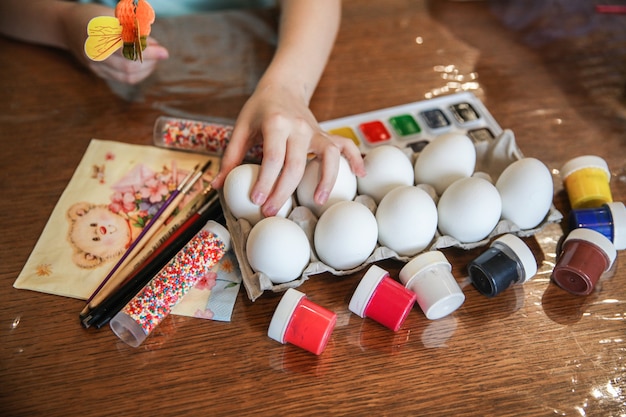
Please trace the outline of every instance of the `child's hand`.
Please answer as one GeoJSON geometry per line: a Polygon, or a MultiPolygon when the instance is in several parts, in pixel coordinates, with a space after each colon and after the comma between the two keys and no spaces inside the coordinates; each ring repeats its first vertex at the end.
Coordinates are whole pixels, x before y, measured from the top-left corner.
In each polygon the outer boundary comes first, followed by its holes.
{"type": "Polygon", "coordinates": [[[100,77],[106,79],[113,80],[128,84],[136,84],[142,81],[150,75],[155,69],[157,64],[160,60],[167,59],[169,55],[167,49],[162,46],[153,38],[148,38],[146,48],[142,54],[143,62],[129,60],[122,55],[121,49],[103,61],[95,61],[87,60],[87,66],[96,74],[100,77]]]}
{"type": "Polygon", "coordinates": [[[221,187],[226,176],[234,167],[241,163],[246,152],[251,146],[259,142],[263,142],[263,159],[258,180],[252,189],[251,198],[256,204],[260,205],[265,216],[275,215],[286,200],[293,194],[303,175],[308,154],[314,154],[322,161],[322,175],[314,196],[316,202],[321,205],[326,202],[337,177],[340,155],[345,156],[355,174],[359,176],[365,175],[364,164],[359,150],[352,140],[328,134],[322,131],[304,99],[281,87],[271,85],[258,88],[244,106],[237,120],[231,139],[223,157],[220,171],[213,184],[217,188],[221,187]]]}

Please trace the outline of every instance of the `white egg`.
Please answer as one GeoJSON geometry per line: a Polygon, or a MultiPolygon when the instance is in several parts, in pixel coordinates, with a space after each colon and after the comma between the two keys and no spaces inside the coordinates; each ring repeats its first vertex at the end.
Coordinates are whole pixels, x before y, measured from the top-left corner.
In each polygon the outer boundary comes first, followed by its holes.
{"type": "Polygon", "coordinates": [[[499,193],[494,185],[482,178],[471,177],[457,180],[444,191],[438,203],[438,226],[441,233],[452,237],[463,243],[477,242],[487,237],[496,226],[500,218],[502,205],[499,193]]]}
{"type": "Polygon", "coordinates": [[[355,174],[352,172],[348,162],[344,157],[341,157],[336,181],[325,204],[321,205],[314,202],[314,194],[319,182],[321,175],[320,169],[321,161],[317,158],[313,159],[308,162],[301,180],[296,190],[296,194],[299,204],[308,208],[318,217],[329,207],[339,201],[352,200],[356,196],[357,188],[357,182],[355,174]]]}
{"type": "Polygon", "coordinates": [[[391,190],[381,201],[376,212],[376,218],[378,225],[378,239],[381,244],[393,250],[401,256],[412,256],[424,250],[434,237],[437,227],[437,209],[433,200],[426,191],[414,186],[403,186],[391,190]]]}
{"type": "MultiPolygon", "coordinates": [[[[234,217],[238,219],[242,218],[254,225],[264,217],[261,211],[261,206],[254,204],[250,198],[251,190],[257,179],[260,171],[260,165],[256,164],[243,164],[234,168],[228,175],[225,180],[223,187],[224,198],[227,206],[234,217]]],[[[277,214],[280,217],[286,217],[292,209],[293,202],[291,197],[282,206],[277,214]]]]}
{"type": "Polygon", "coordinates": [[[326,264],[337,270],[344,270],[353,268],[363,263],[371,254],[376,246],[378,233],[376,220],[373,213],[362,204],[352,201],[342,201],[331,206],[322,214],[317,223],[314,234],[314,246],[319,259],[326,264]]]}
{"type": "Polygon", "coordinates": [[[265,273],[274,284],[289,282],[300,277],[303,271],[310,261],[310,243],[304,231],[293,221],[279,217],[269,217],[261,220],[250,231],[246,244],[246,255],[251,268],[255,271],[265,273]]]}
{"type": "Polygon", "coordinates": [[[391,190],[396,187],[406,185],[413,185],[414,176],[412,163],[407,155],[397,147],[389,145],[384,145],[375,148],[369,151],[364,158],[365,169],[367,174],[363,177],[357,177],[357,183],[358,193],[368,195],[374,199],[377,203],[391,190]]]}
{"type": "Polygon", "coordinates": [[[465,178],[471,176],[475,168],[476,162],[476,149],[472,141],[467,135],[456,133],[447,133],[438,136],[425,146],[416,159],[414,166],[414,178],[416,184],[424,183],[432,185],[436,190],[440,196],[448,186],[458,179],[465,178]]]}
{"type": "Polygon", "coordinates": [[[502,202],[502,218],[510,220],[522,229],[530,229],[535,227],[544,219],[550,208],[553,197],[553,183],[550,171],[542,162],[534,158],[523,158],[512,163],[503,171],[496,183],[496,187],[500,194],[502,202]]]}

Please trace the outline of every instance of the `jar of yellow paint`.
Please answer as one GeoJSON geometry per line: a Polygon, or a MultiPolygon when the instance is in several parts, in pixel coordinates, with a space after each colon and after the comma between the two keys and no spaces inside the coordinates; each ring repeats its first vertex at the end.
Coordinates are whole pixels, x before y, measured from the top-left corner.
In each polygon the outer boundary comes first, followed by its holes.
{"type": "Polygon", "coordinates": [[[596,208],[613,201],[609,183],[611,175],[606,161],[600,157],[591,155],[584,155],[572,159],[563,165],[561,172],[561,177],[568,195],[572,209],[591,208],[596,208]]]}

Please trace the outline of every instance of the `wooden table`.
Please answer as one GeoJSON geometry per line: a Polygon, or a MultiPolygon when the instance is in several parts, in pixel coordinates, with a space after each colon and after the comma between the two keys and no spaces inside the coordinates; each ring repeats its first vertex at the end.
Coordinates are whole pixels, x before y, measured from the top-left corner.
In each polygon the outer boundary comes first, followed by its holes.
{"type": "MultiPolygon", "coordinates": [[[[430,322],[416,306],[398,333],[349,313],[348,302],[361,274],[341,278],[322,276],[312,278],[300,288],[318,303],[337,313],[339,321],[326,351],[318,357],[289,345],[282,345],[266,337],[268,324],[281,295],[268,294],[251,303],[241,290],[230,323],[169,316],[154,336],[136,350],[125,345],[108,330],[85,331],[76,318],[84,302],[11,287],[92,137],[150,145],[153,122],[161,112],[150,101],[128,102],[113,94],[106,84],[80,67],[62,52],[0,39],[0,106],[1,170],[0,357],[0,414],[8,416],[237,415],[363,415],[592,416],[623,415],[626,411],[626,254],[619,252],[616,265],[591,296],[572,296],[549,281],[557,243],[564,232],[558,224],[550,226],[528,241],[541,256],[538,276],[489,300],[470,286],[465,286],[466,302],[453,316],[430,322]]],[[[376,2],[345,1],[344,21],[333,55],[311,105],[320,121],[418,100],[462,84],[477,94],[503,127],[512,129],[525,155],[539,158],[554,171],[570,158],[590,153],[604,157],[613,172],[611,187],[615,200],[626,201],[626,110],[624,106],[624,34],[607,42],[604,25],[577,37],[564,37],[539,45],[503,26],[484,2],[435,2],[426,5],[412,0],[376,2]]],[[[213,116],[235,117],[246,95],[242,93],[208,105],[200,110],[213,116]]],[[[481,251],[448,250],[459,283],[466,277],[465,265],[481,251]]],[[[565,214],[570,210],[561,184],[556,181],[555,206],[565,214]]],[[[400,265],[389,261],[382,265],[396,272],[400,265]]]]}

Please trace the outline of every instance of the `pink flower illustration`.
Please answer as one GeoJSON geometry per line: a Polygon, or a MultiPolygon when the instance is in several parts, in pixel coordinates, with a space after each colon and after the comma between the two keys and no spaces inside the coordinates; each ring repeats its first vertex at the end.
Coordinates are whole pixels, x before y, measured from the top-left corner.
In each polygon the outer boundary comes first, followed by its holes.
{"type": "Polygon", "coordinates": [[[217,278],[217,274],[214,272],[208,272],[208,273],[198,280],[195,286],[195,288],[202,290],[210,290],[215,287],[217,278]]]}
{"type": "MultiPolygon", "coordinates": [[[[149,222],[162,206],[166,200],[177,187],[178,184],[188,173],[177,169],[174,160],[171,168],[164,165],[159,173],[142,164],[138,164],[111,187],[114,192],[110,198],[111,202],[109,206],[110,210],[115,213],[125,213],[132,221],[135,227],[143,228],[149,222]]],[[[185,197],[191,198],[191,195],[185,197]]]]}
{"type": "Polygon", "coordinates": [[[169,194],[169,190],[166,184],[160,181],[155,178],[152,178],[146,181],[145,186],[140,189],[141,196],[144,198],[148,198],[151,203],[157,203],[161,201],[169,194]]]}
{"type": "MultiPolygon", "coordinates": [[[[176,180],[177,179],[173,178],[172,172],[168,170],[164,167],[164,168],[163,172],[155,174],[155,179],[169,187],[171,192],[172,191],[176,188],[176,180]]],[[[182,178],[178,179],[180,181],[186,175],[182,175],[182,178]]]]}
{"type": "Polygon", "coordinates": [[[207,319],[211,319],[214,317],[214,313],[209,309],[208,308],[204,310],[199,309],[195,311],[194,316],[194,317],[198,318],[207,319]]]}
{"type": "Polygon", "coordinates": [[[110,210],[114,212],[114,213],[118,213],[122,211],[127,213],[133,211],[136,207],[136,202],[134,193],[130,192],[115,192],[111,197],[110,210]]]}

